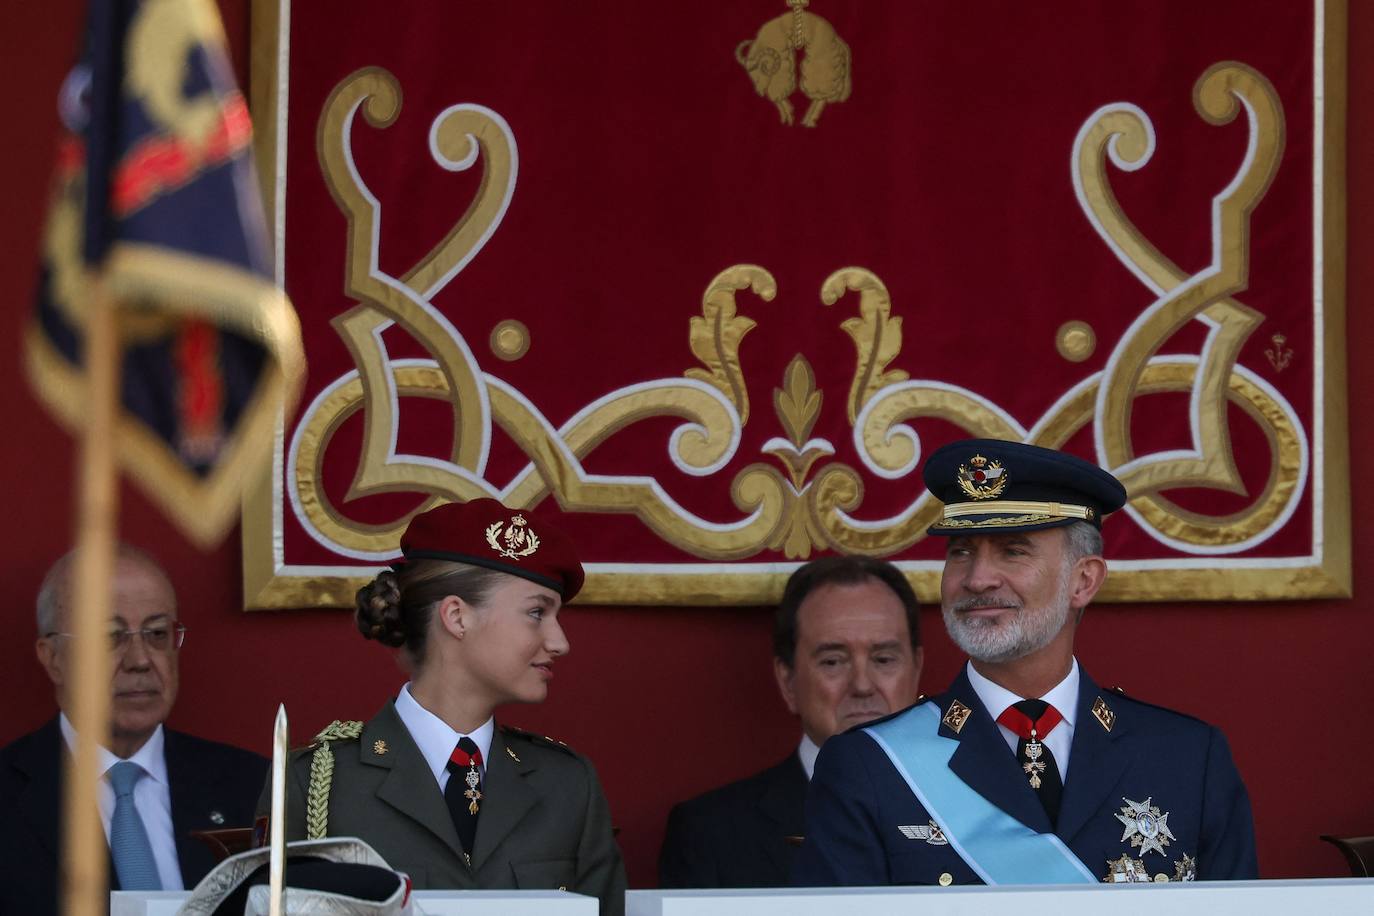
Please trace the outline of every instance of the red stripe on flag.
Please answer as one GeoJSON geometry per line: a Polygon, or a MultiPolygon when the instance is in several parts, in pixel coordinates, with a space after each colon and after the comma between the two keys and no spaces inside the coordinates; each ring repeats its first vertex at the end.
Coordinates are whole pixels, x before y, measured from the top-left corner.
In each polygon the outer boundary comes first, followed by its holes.
{"type": "Polygon", "coordinates": [[[178,137],[162,134],[151,137],[135,145],[122,159],[113,177],[110,206],[117,217],[125,216],[145,205],[158,195],[184,185],[204,170],[221,164],[246,149],[251,141],[251,120],[243,96],[236,92],[225,97],[218,119],[203,145],[198,146],[178,137]]]}

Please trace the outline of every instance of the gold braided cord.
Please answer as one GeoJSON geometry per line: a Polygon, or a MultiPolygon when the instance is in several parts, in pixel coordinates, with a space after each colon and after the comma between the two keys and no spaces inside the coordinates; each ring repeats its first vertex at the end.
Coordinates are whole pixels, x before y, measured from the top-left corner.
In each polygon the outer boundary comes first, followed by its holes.
{"type": "Polygon", "coordinates": [[[1086,506],[1053,502],[1002,500],[986,502],[962,502],[945,504],[944,515],[946,519],[970,515],[986,514],[994,512],[1023,513],[1039,513],[1062,518],[1088,519],[1092,518],[1092,510],[1086,506]]]}
{"type": "Polygon", "coordinates": [[[328,816],[328,803],[334,769],[334,758],[330,741],[356,739],[361,733],[364,723],[360,721],[347,721],[335,720],[315,737],[316,748],[312,758],[306,809],[306,838],[310,840],[324,839],[327,834],[328,816]]]}

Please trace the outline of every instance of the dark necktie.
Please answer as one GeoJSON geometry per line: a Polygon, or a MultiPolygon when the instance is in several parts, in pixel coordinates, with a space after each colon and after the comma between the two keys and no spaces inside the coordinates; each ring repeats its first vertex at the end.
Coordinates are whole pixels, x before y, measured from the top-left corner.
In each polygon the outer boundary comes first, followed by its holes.
{"type": "Polygon", "coordinates": [[[482,798],[480,768],[482,764],[481,752],[471,738],[463,737],[459,741],[446,766],[449,776],[444,792],[445,800],[469,865],[474,847],[476,827],[482,798]]]}
{"type": "Polygon", "coordinates": [[[1062,715],[1054,707],[1039,699],[1021,700],[1007,708],[998,718],[998,722],[1016,734],[1019,739],[1016,751],[1016,758],[1045,809],[1053,826],[1057,823],[1063,788],[1062,779],[1053,756],[1043,740],[1062,720],[1062,715]]]}

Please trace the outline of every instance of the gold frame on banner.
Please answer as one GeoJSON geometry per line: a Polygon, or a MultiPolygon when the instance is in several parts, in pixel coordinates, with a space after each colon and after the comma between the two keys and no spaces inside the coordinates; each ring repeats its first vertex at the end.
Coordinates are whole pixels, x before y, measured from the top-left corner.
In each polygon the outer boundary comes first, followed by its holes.
{"type": "MultiPolygon", "coordinates": [[[[871,459],[889,470],[905,467],[911,444],[889,432],[897,423],[921,415],[949,418],[975,434],[1061,445],[1103,404],[1103,445],[1132,494],[1131,513],[1163,538],[1199,545],[1233,545],[1279,517],[1310,464],[1309,494],[1321,517],[1311,556],[1225,564],[1213,556],[1114,562],[1100,601],[1229,601],[1338,597],[1352,594],[1345,330],[1347,0],[1314,0],[1320,129],[1320,280],[1321,311],[1320,418],[1310,446],[1263,383],[1233,369],[1235,353],[1253,325],[1254,313],[1227,298],[1245,285],[1247,216],[1267,188],[1283,149],[1283,113],[1266,78],[1241,64],[1221,61],[1199,77],[1193,96],[1200,116],[1220,125],[1235,115],[1235,92],[1246,98],[1258,126],[1255,164],[1218,208],[1219,231],[1233,239],[1213,276],[1189,278],[1160,254],[1121,214],[1101,166],[1110,144],[1112,157],[1143,158],[1147,129],[1126,106],[1104,108],[1082,129],[1075,151],[1080,198],[1102,234],[1167,298],[1097,381],[1071,391],[1028,431],[1008,426],[999,413],[963,395],[936,392],[887,367],[901,347],[901,325],[882,280],[859,266],[835,271],[820,289],[823,304],[858,303],[859,316],[842,322],[860,353],[847,408],[871,459]],[[1182,481],[1239,489],[1229,451],[1161,462],[1133,461],[1128,437],[1130,400],[1139,392],[1189,390],[1204,390],[1198,414],[1224,441],[1227,402],[1245,411],[1269,433],[1275,467],[1253,510],[1220,520],[1193,515],[1159,495],[1182,481]],[[1158,345],[1200,309],[1221,328],[1213,356],[1188,364],[1158,355],[1158,345]]],[[[575,463],[612,433],[641,416],[669,414],[697,423],[704,432],[673,441],[678,459],[704,469],[719,457],[720,429],[748,418],[751,406],[738,361],[739,341],[755,322],[735,312],[735,294],[745,290],[771,300],[777,285],[763,267],[742,264],[726,269],[707,285],[701,316],[692,319],[692,351],[704,364],[654,390],[621,394],[564,431],[542,428],[506,389],[490,385],[491,415],[531,458],[532,473],[511,487],[510,505],[533,505],[553,494],[565,511],[631,511],[656,535],[703,559],[681,564],[590,564],[582,604],[719,606],[774,604],[792,570],[821,549],[890,556],[918,540],[939,509],[928,499],[882,529],[852,525],[844,514],[862,499],[862,478],[846,465],[818,466],[808,436],[819,399],[811,366],[799,355],[788,368],[771,406],[785,435],[767,446],[787,472],[759,463],[736,474],[731,491],[738,506],[759,509],[751,521],[714,540],[665,511],[649,494],[583,479],[575,463]],[[766,547],[784,552],[787,562],[749,562],[766,547]]],[[[475,230],[467,218],[392,288],[370,283],[356,244],[348,292],[361,305],[334,322],[358,362],[360,377],[305,413],[301,466],[319,461],[335,428],[351,410],[384,408],[369,391],[369,378],[388,370],[366,344],[377,321],[395,319],[437,355],[434,367],[395,368],[395,385],[405,395],[457,400],[483,382],[429,342],[415,301],[441,288],[446,269],[475,230]]],[[[245,608],[352,607],[356,590],[381,566],[293,567],[283,561],[285,426],[278,428],[273,466],[246,491],[242,509],[245,608]]],[[[251,101],[267,211],[278,229],[283,160],[277,140],[285,104],[277,67],[288,58],[282,12],[290,0],[252,0],[251,101]]],[[[345,78],[334,91],[318,129],[326,178],[356,237],[373,217],[331,163],[332,109],[366,99],[368,119],[386,124],[400,89],[386,71],[367,67],[345,78]]],[[[446,157],[460,159],[474,136],[499,176],[502,133],[484,110],[460,112],[434,130],[446,157]]],[[[354,493],[402,490],[407,478],[368,440],[354,493]]],[[[471,480],[434,473],[415,487],[433,501],[479,495],[471,480]]],[[[922,601],[938,600],[939,564],[934,561],[899,561],[922,601]]],[[[498,356],[523,353],[524,326],[504,321],[491,343],[498,356]]],[[[355,532],[357,555],[375,556],[397,526],[355,532]]],[[[1092,329],[1061,328],[1060,353],[1071,359],[1092,329]]],[[[324,498],[301,501],[321,526],[338,522],[324,498]]],[[[471,445],[459,429],[453,445],[455,459],[471,445]]]]}

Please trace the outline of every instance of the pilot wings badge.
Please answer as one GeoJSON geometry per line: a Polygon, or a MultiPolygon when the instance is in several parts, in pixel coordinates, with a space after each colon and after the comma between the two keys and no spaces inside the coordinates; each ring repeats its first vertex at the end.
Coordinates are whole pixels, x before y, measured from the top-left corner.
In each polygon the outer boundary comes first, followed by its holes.
{"type": "Polygon", "coordinates": [[[948,841],[940,828],[932,819],[927,826],[907,825],[899,825],[898,829],[907,839],[924,840],[927,844],[939,846],[948,845],[948,841]]]}

